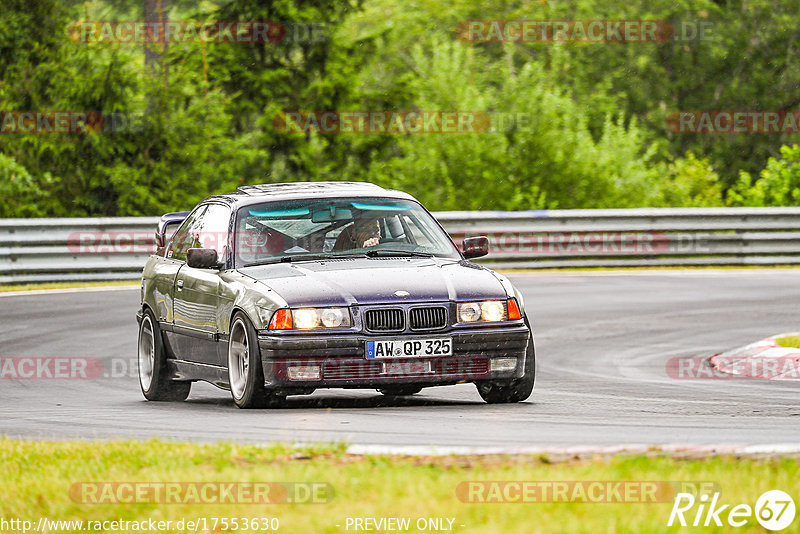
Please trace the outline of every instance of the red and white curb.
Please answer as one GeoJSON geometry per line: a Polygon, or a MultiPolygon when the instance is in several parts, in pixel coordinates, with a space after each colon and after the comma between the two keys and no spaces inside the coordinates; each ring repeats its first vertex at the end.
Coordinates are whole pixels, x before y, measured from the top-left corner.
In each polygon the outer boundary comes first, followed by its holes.
{"type": "Polygon", "coordinates": [[[735,455],[739,456],[758,455],[800,455],[800,444],[719,445],[690,445],[676,444],[654,445],[637,444],[605,446],[534,447],[530,446],[514,447],[427,446],[407,445],[362,445],[352,444],[347,447],[347,453],[357,455],[395,455],[418,456],[483,455],[539,455],[543,454],[568,456],[581,455],[612,455],[616,454],[690,456],[735,455]]]}
{"type": "Polygon", "coordinates": [[[800,333],[785,333],[766,338],[740,348],[718,354],[709,359],[711,366],[718,371],[732,375],[773,380],[800,380],[800,348],[791,348],[778,345],[776,339],[784,337],[800,335],[800,333]]]}

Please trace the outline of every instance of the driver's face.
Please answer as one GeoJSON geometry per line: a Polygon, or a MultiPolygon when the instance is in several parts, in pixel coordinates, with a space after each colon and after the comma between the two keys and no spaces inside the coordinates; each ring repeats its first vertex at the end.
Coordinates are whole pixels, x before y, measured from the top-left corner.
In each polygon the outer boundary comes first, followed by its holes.
{"type": "Polygon", "coordinates": [[[380,238],[381,235],[380,226],[377,220],[362,220],[360,221],[356,221],[354,234],[356,238],[356,240],[362,242],[372,238],[380,238]]]}

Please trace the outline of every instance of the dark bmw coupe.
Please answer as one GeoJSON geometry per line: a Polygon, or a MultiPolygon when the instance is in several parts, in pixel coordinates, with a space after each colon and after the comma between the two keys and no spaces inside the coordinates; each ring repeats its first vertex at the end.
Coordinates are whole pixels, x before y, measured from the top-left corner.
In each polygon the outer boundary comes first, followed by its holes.
{"type": "Polygon", "coordinates": [[[142,275],[138,344],[139,378],[144,396],[149,400],[186,400],[193,381],[202,380],[230,391],[237,406],[243,408],[277,406],[289,395],[309,394],[318,388],[371,388],[389,396],[412,395],[427,387],[472,382],[484,400],[491,403],[521,402],[530,396],[535,382],[534,340],[520,293],[504,276],[468,260],[488,254],[487,237],[466,238],[460,251],[430,213],[410,195],[366,183],[316,182],[275,184],[240,187],[237,192],[209,197],[189,212],[164,214],[156,234],[157,252],[148,259],[142,275]]]}

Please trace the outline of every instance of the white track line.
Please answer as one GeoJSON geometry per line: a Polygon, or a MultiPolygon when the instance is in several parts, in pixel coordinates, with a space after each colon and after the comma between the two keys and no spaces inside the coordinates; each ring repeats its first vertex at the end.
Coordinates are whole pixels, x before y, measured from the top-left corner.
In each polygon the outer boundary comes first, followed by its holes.
{"type": "Polygon", "coordinates": [[[403,446],[381,445],[349,445],[346,453],[358,455],[397,455],[420,456],[479,455],[537,455],[541,454],[564,455],[576,455],[643,454],[647,453],[673,455],[680,454],[691,454],[714,455],[722,454],[741,455],[778,454],[800,454],[800,444],[728,445],[690,445],[672,444],[659,446],[636,444],[609,446],[532,447],[480,447],[458,446],[417,446],[413,445],[403,446]]]}
{"type": "MultiPolygon", "coordinates": [[[[536,277],[555,276],[584,277],[597,277],[640,276],[644,277],[651,276],[696,276],[700,277],[749,276],[757,274],[781,274],[800,275],[800,267],[786,268],[750,268],[746,267],[726,269],[707,269],[703,268],[695,269],[677,268],[662,269],[657,268],[649,269],[645,268],[628,270],[624,269],[572,270],[568,269],[558,270],[545,269],[541,271],[531,270],[497,269],[498,272],[515,277],[523,277],[527,276],[536,277]]],[[[491,269],[491,264],[485,265],[491,269]]]]}

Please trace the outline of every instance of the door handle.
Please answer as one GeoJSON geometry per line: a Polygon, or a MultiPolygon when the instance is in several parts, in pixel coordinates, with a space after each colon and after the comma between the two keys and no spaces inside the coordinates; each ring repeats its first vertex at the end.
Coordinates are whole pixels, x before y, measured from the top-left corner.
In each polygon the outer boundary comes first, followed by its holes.
{"type": "Polygon", "coordinates": [[[178,291],[182,291],[184,284],[184,280],[180,279],[179,279],[176,284],[178,289],[178,291]]]}

